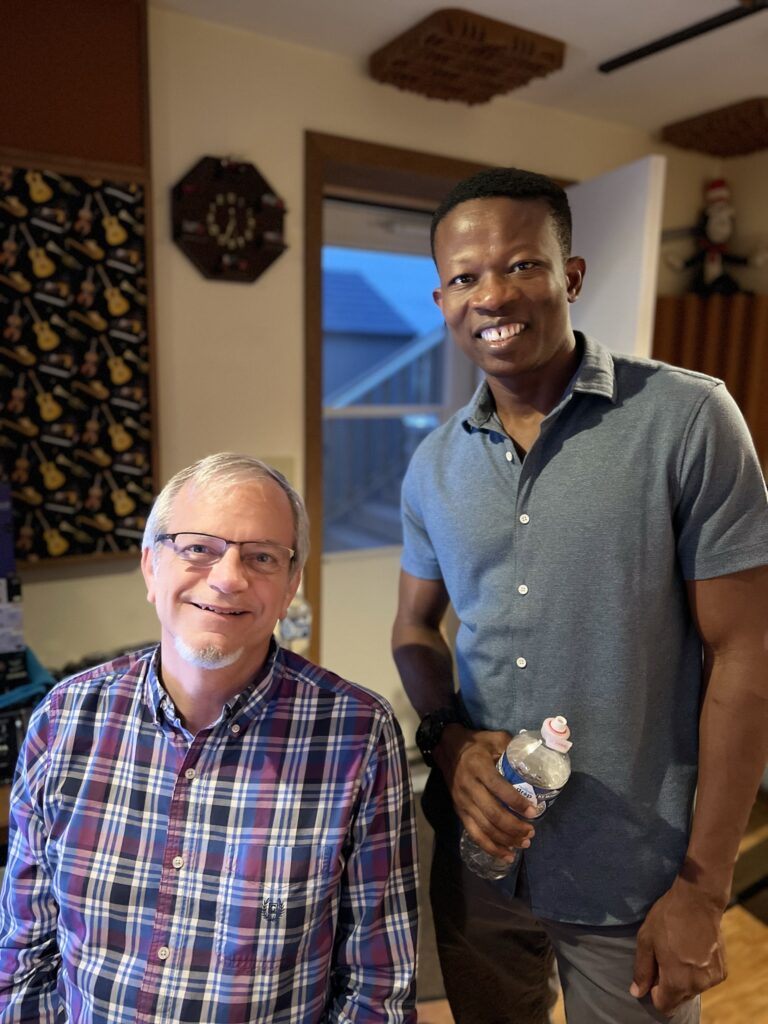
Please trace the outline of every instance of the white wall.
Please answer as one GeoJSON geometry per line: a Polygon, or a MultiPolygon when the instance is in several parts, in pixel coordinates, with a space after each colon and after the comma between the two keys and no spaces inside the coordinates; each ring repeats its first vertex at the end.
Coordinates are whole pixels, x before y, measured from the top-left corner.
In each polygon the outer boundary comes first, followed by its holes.
{"type": "MultiPolygon", "coordinates": [[[[373,82],[354,61],[152,8],[150,12],[150,65],[154,195],[157,335],[155,345],[158,389],[160,473],[162,479],[201,455],[224,448],[246,450],[265,457],[293,459],[295,481],[303,479],[303,273],[302,268],[303,132],[308,129],[485,162],[517,164],[565,178],[583,179],[655,151],[669,155],[664,226],[692,224],[697,214],[702,180],[720,171],[718,161],[657,145],[647,134],[627,127],[562,114],[501,97],[479,108],[428,100],[373,82]],[[169,240],[169,188],[200,156],[227,154],[253,161],[287,203],[287,252],[252,286],[205,281],[169,240]]],[[[84,654],[151,638],[156,632],[153,610],[145,603],[140,575],[122,567],[34,570],[23,577],[27,642],[44,663],[55,666],[84,654]]],[[[329,635],[323,658],[331,667],[384,692],[400,707],[399,688],[386,651],[395,595],[390,572],[373,593],[349,595],[381,625],[382,645],[375,653],[350,649],[345,608],[323,608],[329,635]]],[[[759,178],[740,166],[745,191],[762,189],[759,178]]]]}

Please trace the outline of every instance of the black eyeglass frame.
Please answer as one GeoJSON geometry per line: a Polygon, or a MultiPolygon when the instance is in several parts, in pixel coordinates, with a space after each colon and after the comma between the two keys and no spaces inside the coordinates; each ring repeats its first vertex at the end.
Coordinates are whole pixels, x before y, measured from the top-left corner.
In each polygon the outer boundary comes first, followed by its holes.
{"type": "MultiPolygon", "coordinates": [[[[199,531],[190,531],[186,530],[173,533],[160,533],[155,536],[155,543],[159,544],[168,541],[175,545],[177,537],[181,535],[204,537],[225,543],[225,547],[220,556],[209,565],[215,565],[223,558],[229,546],[236,546],[240,547],[244,544],[265,544],[290,552],[289,567],[294,564],[296,556],[296,549],[268,540],[254,540],[240,541],[230,540],[217,535],[213,535],[199,531]]],[[[178,552],[174,552],[179,558],[178,552]]]]}

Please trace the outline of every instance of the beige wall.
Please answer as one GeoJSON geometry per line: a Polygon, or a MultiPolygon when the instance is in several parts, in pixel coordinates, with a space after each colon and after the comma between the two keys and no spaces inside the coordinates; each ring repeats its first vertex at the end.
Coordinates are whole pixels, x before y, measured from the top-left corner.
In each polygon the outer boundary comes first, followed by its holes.
{"type": "MultiPolygon", "coordinates": [[[[163,479],[198,456],[223,448],[247,450],[262,456],[292,459],[297,482],[303,478],[303,289],[302,256],[303,132],[308,129],[492,163],[514,163],[565,178],[583,179],[655,151],[669,156],[664,226],[692,224],[698,211],[701,180],[720,171],[719,161],[658,146],[644,132],[535,107],[504,97],[478,108],[425,100],[370,81],[357,62],[152,8],[150,19],[150,55],[157,312],[156,354],[159,408],[160,474],[163,479]],[[287,202],[287,252],[253,286],[205,281],[169,240],[169,188],[200,156],[226,154],[253,161],[287,202]]],[[[27,641],[44,663],[55,666],[84,654],[152,638],[156,632],[153,610],[146,604],[140,574],[123,568],[39,570],[24,577],[25,616],[27,641]]],[[[367,596],[374,619],[382,624],[382,655],[348,671],[369,685],[393,692],[385,641],[395,596],[382,588],[367,596]]],[[[325,609],[335,650],[323,654],[332,667],[343,671],[345,626],[336,608],[325,609]]],[[[740,193],[763,188],[746,161],[738,170],[740,193]]]]}

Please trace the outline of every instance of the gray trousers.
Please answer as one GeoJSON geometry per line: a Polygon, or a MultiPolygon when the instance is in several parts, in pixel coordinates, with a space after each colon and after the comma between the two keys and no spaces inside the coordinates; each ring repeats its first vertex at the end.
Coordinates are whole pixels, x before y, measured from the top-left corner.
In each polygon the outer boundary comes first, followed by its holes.
{"type": "Polygon", "coordinates": [[[526,902],[524,871],[514,899],[469,871],[458,858],[458,846],[451,836],[435,843],[430,882],[430,892],[439,955],[447,996],[456,1024],[548,1024],[557,993],[553,967],[556,959],[568,1024],[642,1024],[670,1020],[677,1024],[697,1024],[700,1018],[700,999],[686,1003],[671,1019],[656,1012],[649,998],[638,1000],[629,995],[639,924],[616,927],[588,927],[535,918],[526,902]]]}

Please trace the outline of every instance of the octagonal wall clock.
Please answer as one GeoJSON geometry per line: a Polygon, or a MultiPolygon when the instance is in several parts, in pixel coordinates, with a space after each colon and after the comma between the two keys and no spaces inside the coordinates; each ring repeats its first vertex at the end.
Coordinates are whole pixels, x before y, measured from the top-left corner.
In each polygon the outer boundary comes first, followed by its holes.
{"type": "Polygon", "coordinates": [[[220,157],[207,156],[200,159],[171,190],[173,240],[206,278],[253,283],[286,249],[284,238],[285,204],[253,164],[220,157]]]}

